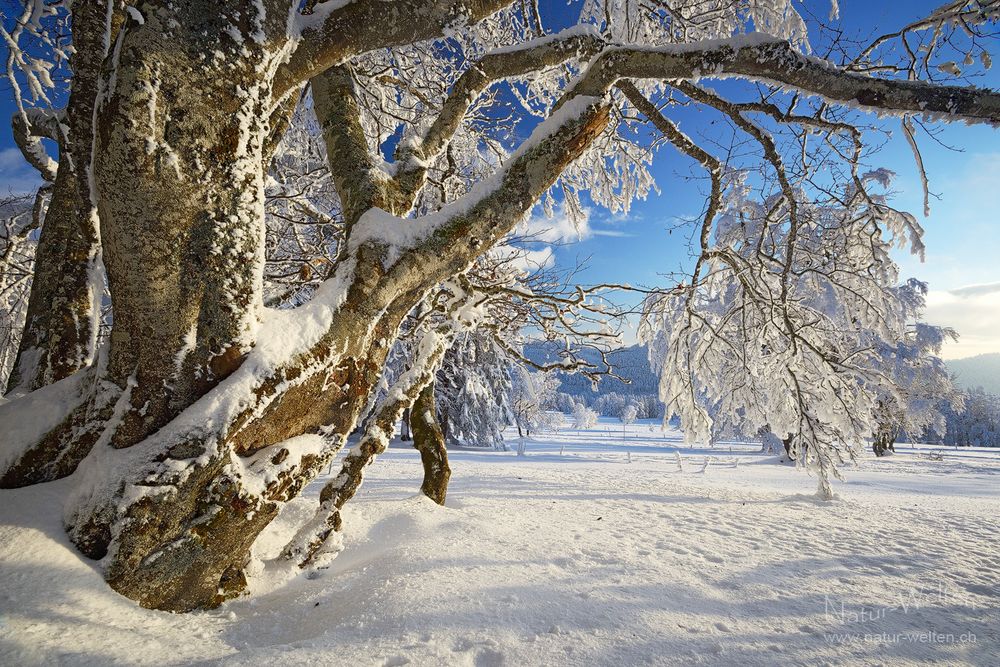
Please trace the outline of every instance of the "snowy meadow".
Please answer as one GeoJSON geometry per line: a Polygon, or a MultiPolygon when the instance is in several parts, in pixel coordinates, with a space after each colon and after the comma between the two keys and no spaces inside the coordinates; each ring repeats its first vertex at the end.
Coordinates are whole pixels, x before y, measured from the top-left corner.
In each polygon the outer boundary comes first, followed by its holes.
{"type": "MultiPolygon", "coordinates": [[[[1000,521],[1000,450],[899,445],[894,456],[864,459],[844,470],[845,482],[834,482],[835,500],[822,503],[815,498],[816,480],[751,443],[719,443],[712,447],[687,446],[679,433],[648,420],[623,427],[619,420],[603,419],[591,428],[577,431],[567,419],[557,430],[529,438],[524,453],[460,449],[450,452],[454,478],[444,508],[419,495],[420,459],[408,443],[394,441],[345,515],[345,550],[326,568],[280,583],[263,570],[251,584],[252,595],[213,610],[180,615],[142,609],[108,589],[95,565],[79,558],[62,532],[58,508],[66,481],[1,493],[5,519],[0,550],[3,582],[0,660],[3,664],[135,664],[552,665],[997,664],[1000,659],[1000,588],[995,543],[1000,521]]],[[[274,522],[257,547],[266,559],[308,514],[325,479],[320,478],[274,522]]]]}

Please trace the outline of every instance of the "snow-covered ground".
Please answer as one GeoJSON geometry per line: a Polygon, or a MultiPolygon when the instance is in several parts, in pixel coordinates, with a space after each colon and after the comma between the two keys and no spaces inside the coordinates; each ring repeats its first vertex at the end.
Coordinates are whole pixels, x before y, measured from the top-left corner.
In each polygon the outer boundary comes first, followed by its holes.
{"type": "MultiPolygon", "coordinates": [[[[416,496],[421,471],[416,453],[399,442],[369,472],[368,482],[346,512],[346,549],[330,568],[208,612],[180,615],[144,610],[108,589],[95,568],[71,549],[60,526],[61,502],[71,481],[0,493],[0,665],[153,663],[378,665],[893,664],[1000,665],[1000,451],[901,446],[897,455],[846,469],[835,502],[815,500],[816,480],[746,445],[688,448],[676,433],[645,423],[630,425],[623,439],[621,424],[604,421],[590,431],[561,430],[530,441],[524,458],[509,452],[453,451],[453,481],[445,509],[416,496]]],[[[312,507],[322,479],[288,509],[261,545],[264,557],[312,507]]]]}

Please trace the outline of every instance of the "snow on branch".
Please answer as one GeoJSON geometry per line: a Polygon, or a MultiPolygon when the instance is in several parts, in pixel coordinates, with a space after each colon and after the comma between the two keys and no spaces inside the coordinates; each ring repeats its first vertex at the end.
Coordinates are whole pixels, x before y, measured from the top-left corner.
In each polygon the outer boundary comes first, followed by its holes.
{"type": "Polygon", "coordinates": [[[287,32],[296,46],[287,61],[278,70],[275,81],[274,100],[282,100],[287,93],[335,64],[346,62],[350,57],[370,51],[405,44],[410,44],[440,36],[461,23],[474,23],[510,4],[514,0],[399,0],[389,3],[378,0],[327,0],[316,5],[311,14],[294,14],[287,32]]]}
{"type": "Polygon", "coordinates": [[[821,97],[829,102],[898,116],[913,114],[941,120],[962,120],[969,123],[1000,124],[1000,95],[992,90],[966,86],[949,86],[924,82],[874,78],[839,68],[827,61],[805,55],[792,48],[786,40],[779,40],[764,34],[756,33],[722,40],[653,48],[609,47],[598,56],[576,86],[583,95],[606,90],[619,79],[688,80],[734,77],[776,84],[821,97]]]}
{"type": "Polygon", "coordinates": [[[41,109],[29,108],[14,115],[11,120],[12,134],[15,142],[27,162],[38,171],[42,178],[50,183],[55,181],[58,164],[47,152],[42,142],[43,137],[61,143],[58,116],[41,109]]]}
{"type": "Polygon", "coordinates": [[[433,381],[437,369],[457,330],[467,326],[455,312],[455,308],[462,309],[459,303],[476,297],[457,293],[451,309],[453,316],[441,324],[425,327],[418,337],[409,366],[388,389],[384,397],[375,405],[373,414],[358,444],[353,447],[344,458],[338,475],[325,485],[320,495],[320,503],[313,517],[301,527],[283,551],[282,557],[297,563],[300,568],[314,563],[317,557],[336,553],[340,544],[327,542],[332,534],[341,530],[340,511],[344,504],[354,496],[362,484],[364,471],[386,448],[393,431],[405,409],[411,406],[424,388],[433,381]]]}

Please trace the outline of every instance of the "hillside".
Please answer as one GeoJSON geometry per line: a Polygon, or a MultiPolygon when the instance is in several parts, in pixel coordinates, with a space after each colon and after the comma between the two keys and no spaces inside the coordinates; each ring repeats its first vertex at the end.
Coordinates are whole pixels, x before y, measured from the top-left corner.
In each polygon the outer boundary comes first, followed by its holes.
{"type": "MultiPolygon", "coordinates": [[[[576,396],[587,395],[590,399],[613,392],[628,395],[648,395],[657,393],[658,379],[651,369],[645,347],[638,344],[609,353],[616,373],[630,380],[629,385],[612,378],[602,378],[595,392],[586,378],[573,374],[560,374],[560,391],[576,396]]],[[[949,371],[956,375],[958,386],[967,389],[981,387],[991,393],[1000,394],[1000,352],[946,361],[949,371]]],[[[537,362],[550,362],[558,358],[556,352],[559,348],[558,344],[539,342],[526,345],[524,351],[527,357],[537,362]]],[[[586,351],[582,356],[595,363],[599,362],[599,357],[595,352],[586,351]]]]}
{"type": "MultiPolygon", "coordinates": [[[[648,395],[657,393],[658,379],[650,367],[645,346],[634,345],[610,352],[609,357],[616,373],[630,381],[628,385],[614,378],[602,378],[595,393],[589,380],[579,375],[564,373],[560,373],[560,391],[576,396],[586,395],[591,398],[613,392],[628,395],[648,395]]],[[[560,348],[556,343],[529,343],[524,347],[524,354],[530,359],[538,363],[555,361],[558,357],[555,351],[560,348]]],[[[598,363],[600,358],[596,352],[586,350],[582,356],[593,363],[598,363]]]]}
{"type": "Polygon", "coordinates": [[[980,387],[993,394],[1000,394],[1000,353],[991,353],[960,359],[947,361],[946,363],[950,371],[955,373],[958,385],[963,388],[970,389],[980,387]]]}

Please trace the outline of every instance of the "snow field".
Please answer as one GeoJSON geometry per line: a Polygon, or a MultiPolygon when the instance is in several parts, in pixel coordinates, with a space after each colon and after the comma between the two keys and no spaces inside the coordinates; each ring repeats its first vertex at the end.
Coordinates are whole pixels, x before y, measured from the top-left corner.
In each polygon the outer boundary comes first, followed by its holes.
{"type": "MultiPolygon", "coordinates": [[[[1000,452],[900,446],[897,455],[845,469],[846,483],[835,483],[838,500],[824,503],[814,499],[815,479],[745,444],[689,449],[678,435],[641,422],[628,426],[623,440],[621,423],[604,420],[586,432],[567,428],[531,438],[523,458],[513,452],[452,451],[452,487],[444,509],[417,495],[420,472],[418,454],[398,441],[370,470],[367,483],[345,511],[345,551],[327,568],[276,587],[264,576],[254,583],[256,593],[212,611],[181,615],[145,610],[108,589],[94,564],[77,556],[61,531],[61,502],[73,480],[0,493],[0,572],[0,664],[302,664],[345,665],[899,664],[1000,665],[1000,557],[997,553],[1000,452]]],[[[258,544],[259,556],[271,556],[311,510],[323,479],[288,508],[258,544]]]]}

